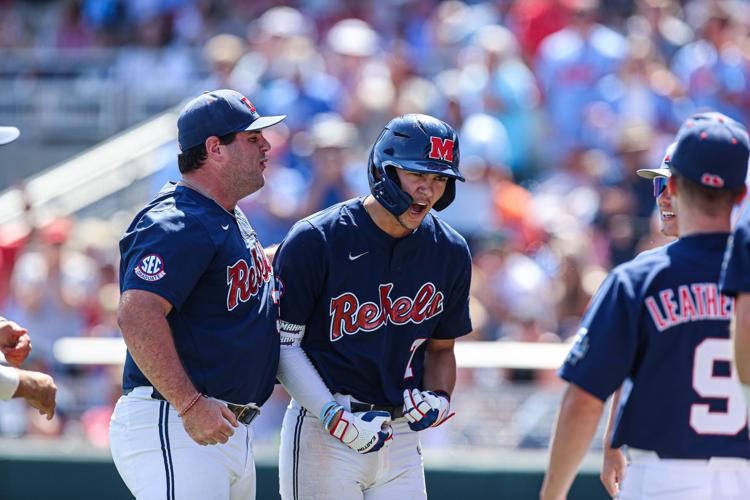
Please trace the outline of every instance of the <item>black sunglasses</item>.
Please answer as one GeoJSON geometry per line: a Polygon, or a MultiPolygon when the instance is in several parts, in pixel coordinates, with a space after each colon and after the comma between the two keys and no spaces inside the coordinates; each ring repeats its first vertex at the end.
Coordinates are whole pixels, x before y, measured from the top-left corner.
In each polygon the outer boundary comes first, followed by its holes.
{"type": "Polygon", "coordinates": [[[657,176],[653,178],[653,189],[654,197],[657,198],[663,193],[666,188],[668,179],[669,178],[661,176],[657,176]]]}

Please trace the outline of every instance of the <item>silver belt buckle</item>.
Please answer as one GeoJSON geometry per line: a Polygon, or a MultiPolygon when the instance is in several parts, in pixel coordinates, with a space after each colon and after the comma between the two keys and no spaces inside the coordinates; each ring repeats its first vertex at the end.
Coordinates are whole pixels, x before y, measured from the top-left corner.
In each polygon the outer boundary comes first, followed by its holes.
{"type": "Polygon", "coordinates": [[[243,424],[248,425],[260,414],[260,409],[257,405],[253,403],[249,403],[245,405],[240,405],[232,403],[227,403],[227,407],[234,413],[238,421],[243,424]]]}

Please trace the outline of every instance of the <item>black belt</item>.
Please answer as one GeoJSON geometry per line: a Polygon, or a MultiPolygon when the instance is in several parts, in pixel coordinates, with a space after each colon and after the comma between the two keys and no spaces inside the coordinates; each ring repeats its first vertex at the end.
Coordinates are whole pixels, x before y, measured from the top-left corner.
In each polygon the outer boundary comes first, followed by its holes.
{"type": "Polygon", "coordinates": [[[351,401],[350,406],[352,413],[372,411],[384,411],[390,414],[392,419],[397,419],[403,417],[403,407],[397,407],[373,404],[351,401]]]}
{"type": "MultiPolygon", "coordinates": [[[[235,416],[240,423],[248,425],[260,414],[260,408],[256,405],[252,403],[241,405],[227,402],[226,405],[235,416]]],[[[168,401],[154,388],[151,395],[152,398],[163,401],[168,401]]],[[[133,389],[125,389],[122,393],[126,395],[131,392],[133,389]]]]}
{"type": "Polygon", "coordinates": [[[260,408],[255,405],[251,403],[246,405],[240,405],[232,403],[226,403],[227,407],[233,412],[239,422],[243,424],[248,425],[260,414],[260,408]]]}

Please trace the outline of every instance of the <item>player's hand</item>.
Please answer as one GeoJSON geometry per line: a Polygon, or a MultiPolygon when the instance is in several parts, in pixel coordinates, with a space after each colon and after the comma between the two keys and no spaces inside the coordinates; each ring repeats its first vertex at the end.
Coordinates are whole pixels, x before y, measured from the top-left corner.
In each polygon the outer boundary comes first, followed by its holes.
{"type": "Polygon", "coordinates": [[[18,368],[28,356],[31,351],[31,341],[26,329],[20,326],[15,322],[3,319],[0,323],[0,350],[4,355],[8,363],[18,368]]]}
{"type": "Polygon", "coordinates": [[[233,427],[237,428],[239,424],[234,414],[221,402],[202,396],[182,417],[184,428],[191,438],[200,445],[212,445],[226,443],[234,433],[233,427]]]}
{"type": "Polygon", "coordinates": [[[418,389],[405,389],[403,395],[404,401],[403,412],[408,422],[410,428],[414,431],[420,431],[430,427],[437,427],[453,416],[455,414],[450,412],[450,401],[445,395],[436,393],[432,391],[421,391],[418,389]]]}
{"type": "Polygon", "coordinates": [[[57,388],[53,380],[49,375],[35,371],[19,370],[19,385],[13,397],[25,398],[29,404],[38,410],[41,415],[46,415],[48,420],[52,419],[54,415],[56,406],[55,397],[57,388]]]}
{"type": "Polygon", "coordinates": [[[603,457],[603,461],[602,470],[599,478],[610,496],[614,498],[619,492],[627,467],[626,459],[622,451],[618,448],[605,447],[603,457]]]}
{"type": "Polygon", "coordinates": [[[352,413],[347,411],[340,405],[333,405],[326,410],[322,420],[325,429],[334,437],[355,451],[361,454],[376,452],[386,446],[392,438],[393,432],[389,423],[391,416],[388,412],[380,411],[373,411],[352,413]]]}

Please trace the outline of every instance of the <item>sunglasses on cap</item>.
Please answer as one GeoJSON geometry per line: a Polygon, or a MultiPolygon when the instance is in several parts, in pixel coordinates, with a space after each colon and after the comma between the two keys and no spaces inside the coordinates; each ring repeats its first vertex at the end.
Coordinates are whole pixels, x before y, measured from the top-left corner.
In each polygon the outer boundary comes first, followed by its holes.
{"type": "Polygon", "coordinates": [[[668,178],[661,176],[657,176],[653,178],[653,189],[654,197],[657,198],[663,193],[667,186],[668,178]]]}

